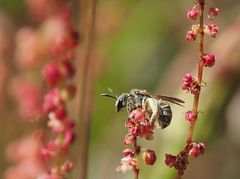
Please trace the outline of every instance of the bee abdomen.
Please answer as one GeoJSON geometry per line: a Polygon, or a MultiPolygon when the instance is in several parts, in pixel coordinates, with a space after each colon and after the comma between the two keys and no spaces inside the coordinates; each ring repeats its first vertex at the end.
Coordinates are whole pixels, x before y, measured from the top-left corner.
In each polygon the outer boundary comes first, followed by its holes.
{"type": "Polygon", "coordinates": [[[159,119],[158,121],[160,126],[161,126],[162,129],[166,128],[170,123],[172,118],[172,111],[170,107],[167,103],[163,102],[160,103],[159,119]]]}

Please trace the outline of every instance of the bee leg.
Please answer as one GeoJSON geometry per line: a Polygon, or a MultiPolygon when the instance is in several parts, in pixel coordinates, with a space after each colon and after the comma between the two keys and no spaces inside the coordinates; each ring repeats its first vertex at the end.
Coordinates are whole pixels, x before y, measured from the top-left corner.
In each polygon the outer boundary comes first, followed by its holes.
{"type": "Polygon", "coordinates": [[[148,114],[150,119],[149,120],[152,125],[156,120],[158,115],[158,104],[156,100],[152,98],[148,98],[144,100],[143,101],[143,105],[142,103],[143,108],[147,114],[148,114]]]}

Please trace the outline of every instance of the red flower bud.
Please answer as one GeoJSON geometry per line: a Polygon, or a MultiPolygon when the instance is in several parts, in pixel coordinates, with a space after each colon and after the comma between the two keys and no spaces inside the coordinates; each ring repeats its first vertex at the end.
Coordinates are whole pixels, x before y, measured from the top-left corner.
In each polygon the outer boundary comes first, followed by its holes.
{"type": "Polygon", "coordinates": [[[62,106],[58,106],[58,107],[55,112],[55,114],[56,118],[60,120],[66,117],[67,113],[66,109],[62,106]]]}
{"type": "Polygon", "coordinates": [[[192,147],[189,151],[189,156],[198,157],[200,155],[204,154],[205,152],[205,144],[201,143],[192,143],[192,147]]]}
{"type": "Polygon", "coordinates": [[[62,79],[62,77],[60,73],[59,68],[57,64],[49,64],[45,65],[42,72],[44,79],[49,86],[53,87],[58,85],[62,79]]]}
{"type": "Polygon", "coordinates": [[[71,130],[69,130],[65,132],[64,137],[64,144],[67,145],[71,144],[74,140],[75,139],[75,135],[73,131],[71,130]]]}
{"type": "Polygon", "coordinates": [[[218,15],[219,11],[219,9],[215,7],[210,7],[208,11],[208,17],[211,21],[212,20],[218,15]]]}
{"type": "Polygon", "coordinates": [[[198,11],[194,6],[193,8],[188,10],[187,14],[187,18],[191,20],[196,20],[198,16],[198,11]]]}
{"type": "Polygon", "coordinates": [[[170,166],[170,168],[174,166],[177,158],[176,156],[169,154],[165,154],[165,163],[169,168],[170,166]]]}
{"type": "Polygon", "coordinates": [[[196,120],[196,115],[194,115],[193,116],[192,111],[188,111],[187,113],[186,111],[185,118],[185,119],[189,121],[190,122],[192,122],[196,120]]]}
{"type": "Polygon", "coordinates": [[[214,66],[215,62],[215,56],[212,54],[206,54],[202,57],[203,65],[206,67],[210,67],[214,66]]]}
{"type": "Polygon", "coordinates": [[[195,41],[197,39],[197,35],[191,31],[188,31],[186,35],[186,40],[191,41],[195,41]]]}
{"type": "Polygon", "coordinates": [[[147,150],[143,152],[142,156],[143,162],[147,165],[153,165],[155,163],[156,159],[156,155],[154,151],[149,149],[147,149],[147,150]]]}
{"type": "Polygon", "coordinates": [[[190,73],[186,73],[188,74],[184,74],[186,75],[184,76],[182,82],[183,80],[184,85],[188,85],[192,83],[193,82],[193,78],[191,74],[190,73]]]}

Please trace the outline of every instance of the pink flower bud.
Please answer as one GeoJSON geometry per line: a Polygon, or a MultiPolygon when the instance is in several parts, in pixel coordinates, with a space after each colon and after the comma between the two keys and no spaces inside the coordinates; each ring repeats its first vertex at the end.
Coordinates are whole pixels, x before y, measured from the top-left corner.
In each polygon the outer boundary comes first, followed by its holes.
{"type": "Polygon", "coordinates": [[[127,134],[124,139],[124,144],[127,146],[133,143],[136,139],[137,138],[132,135],[127,134]]]}
{"type": "Polygon", "coordinates": [[[143,162],[147,165],[153,165],[155,163],[156,159],[156,155],[154,151],[149,149],[147,149],[147,150],[143,152],[142,157],[143,162]]]}
{"type": "Polygon", "coordinates": [[[62,101],[60,97],[59,91],[58,89],[54,89],[52,90],[44,96],[44,100],[43,107],[44,112],[49,112],[53,110],[60,104],[61,104],[62,101]]]}
{"type": "Polygon", "coordinates": [[[69,145],[70,144],[74,141],[75,137],[75,135],[73,131],[71,130],[69,130],[65,132],[64,137],[64,145],[69,145]]]}
{"type": "Polygon", "coordinates": [[[185,74],[186,75],[182,78],[184,79],[182,80],[184,85],[188,85],[192,83],[193,82],[193,78],[191,74],[189,73],[185,74]]]}
{"type": "Polygon", "coordinates": [[[48,64],[46,65],[45,65],[42,72],[43,74],[44,79],[47,83],[49,86],[53,87],[58,85],[62,79],[59,69],[58,65],[56,64],[48,64]]]}
{"type": "Polygon", "coordinates": [[[71,128],[75,127],[76,124],[75,121],[69,118],[65,118],[64,121],[63,121],[66,129],[73,129],[71,128]]]}
{"type": "Polygon", "coordinates": [[[197,146],[196,146],[192,147],[192,148],[189,152],[189,156],[196,157],[198,157],[200,153],[200,152],[197,146]]]}
{"type": "Polygon", "coordinates": [[[186,35],[186,40],[191,41],[195,41],[197,37],[197,35],[191,31],[188,31],[186,35]]]}
{"type": "Polygon", "coordinates": [[[187,18],[191,20],[196,20],[198,16],[198,11],[194,6],[193,8],[188,10],[187,14],[187,18]]]}
{"type": "Polygon", "coordinates": [[[219,9],[215,7],[210,7],[208,11],[208,17],[211,21],[212,20],[218,15],[219,11],[219,9]]]}
{"type": "Polygon", "coordinates": [[[189,151],[189,156],[195,157],[199,157],[197,156],[201,155],[205,153],[205,144],[201,143],[192,143],[192,147],[189,151]]]}
{"type": "Polygon", "coordinates": [[[212,54],[205,54],[202,59],[204,67],[205,66],[206,67],[210,67],[214,66],[215,62],[215,56],[212,54]]]}
{"type": "Polygon", "coordinates": [[[190,122],[192,122],[196,120],[196,115],[194,115],[193,116],[192,111],[188,111],[187,113],[186,111],[185,118],[185,119],[189,121],[190,122]]]}
{"type": "Polygon", "coordinates": [[[60,120],[66,117],[67,113],[66,109],[62,106],[58,106],[56,110],[55,109],[55,114],[56,118],[60,120]]]}

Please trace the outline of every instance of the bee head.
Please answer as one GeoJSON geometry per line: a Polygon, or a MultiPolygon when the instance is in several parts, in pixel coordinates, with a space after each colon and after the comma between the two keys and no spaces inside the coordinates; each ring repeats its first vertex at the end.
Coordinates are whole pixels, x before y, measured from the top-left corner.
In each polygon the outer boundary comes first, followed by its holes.
{"type": "Polygon", "coordinates": [[[115,99],[116,99],[115,107],[117,112],[118,112],[122,109],[126,107],[128,98],[130,94],[128,93],[123,93],[119,96],[118,96],[114,93],[112,89],[109,88],[109,91],[114,95],[107,94],[105,93],[100,95],[102,96],[109,97],[115,99]]]}
{"type": "Polygon", "coordinates": [[[129,95],[128,93],[124,93],[118,97],[116,102],[115,105],[116,111],[118,112],[123,108],[125,108],[127,104],[127,99],[129,95]]]}

